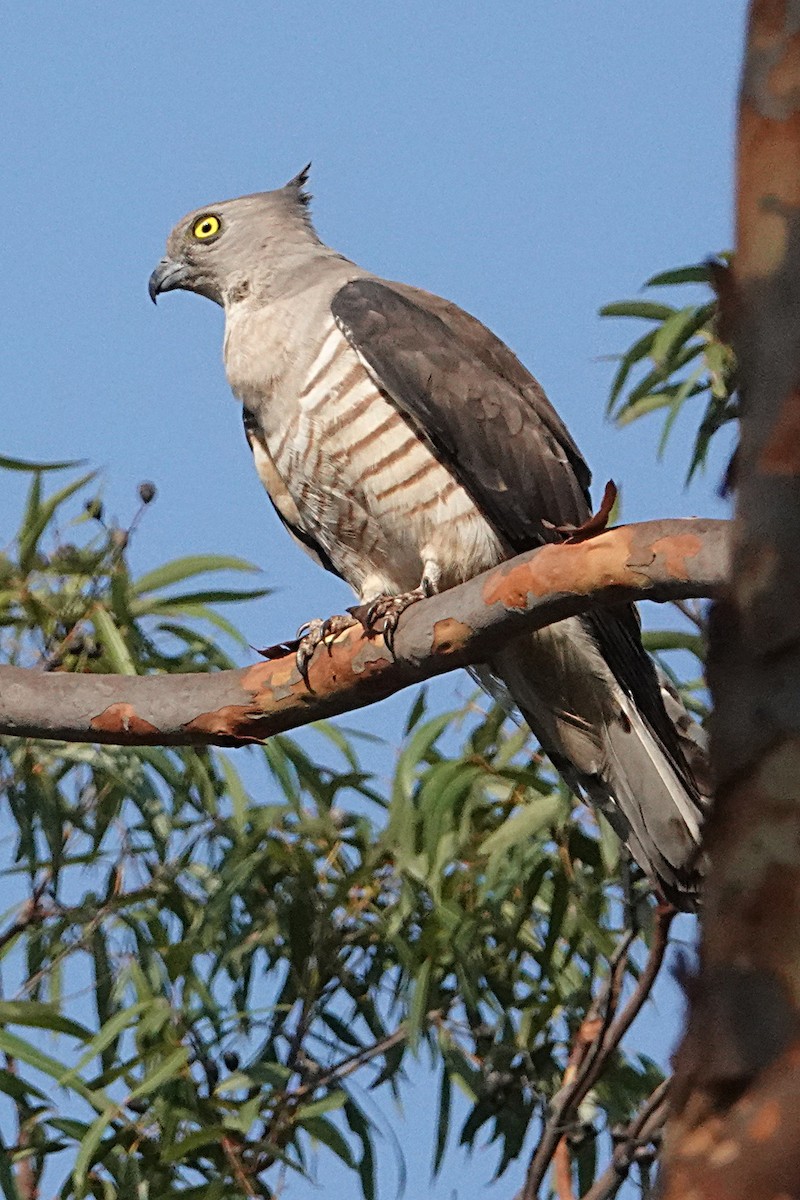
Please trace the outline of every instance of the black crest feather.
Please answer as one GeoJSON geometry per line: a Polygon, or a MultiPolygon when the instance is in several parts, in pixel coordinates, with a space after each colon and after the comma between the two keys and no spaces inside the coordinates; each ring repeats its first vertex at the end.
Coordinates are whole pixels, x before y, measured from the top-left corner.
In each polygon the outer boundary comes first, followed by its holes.
{"type": "Polygon", "coordinates": [[[298,174],[288,181],[284,188],[294,190],[298,202],[305,206],[310,204],[312,197],[310,193],[304,189],[309,177],[312,163],[308,162],[298,173],[298,174]]]}

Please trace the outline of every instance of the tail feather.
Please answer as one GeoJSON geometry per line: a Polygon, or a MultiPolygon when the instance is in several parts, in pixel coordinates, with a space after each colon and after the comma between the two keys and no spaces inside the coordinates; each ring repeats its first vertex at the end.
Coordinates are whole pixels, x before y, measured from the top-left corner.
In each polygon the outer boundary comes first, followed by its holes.
{"type": "Polygon", "coordinates": [[[488,666],[493,677],[501,682],[569,785],[599,805],[632,854],[664,897],[684,909],[695,909],[701,880],[700,845],[706,804],[679,746],[678,732],[668,747],[641,710],[651,710],[655,701],[662,706],[657,679],[648,659],[643,685],[654,688],[642,706],[622,686],[591,636],[590,629],[579,619],[572,619],[517,640],[502,649],[488,666]]]}

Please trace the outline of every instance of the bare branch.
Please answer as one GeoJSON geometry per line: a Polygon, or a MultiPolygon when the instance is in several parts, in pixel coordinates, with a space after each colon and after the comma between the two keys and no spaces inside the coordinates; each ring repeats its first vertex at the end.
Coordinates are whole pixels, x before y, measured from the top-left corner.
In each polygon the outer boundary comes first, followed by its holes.
{"type": "Polygon", "coordinates": [[[629,1124],[614,1151],[611,1162],[604,1172],[599,1175],[589,1190],[580,1200],[606,1200],[615,1195],[627,1176],[638,1150],[653,1140],[659,1133],[667,1118],[669,1089],[672,1081],[668,1079],[658,1085],[634,1119],[629,1124]]]}
{"type": "Polygon", "coordinates": [[[668,943],[669,931],[676,910],[664,904],[655,910],[656,922],[648,957],[634,990],[619,1016],[615,1015],[628,958],[632,935],[628,935],[619,945],[611,961],[611,970],[605,987],[594,1001],[576,1037],[564,1077],[564,1085],[552,1099],[543,1133],[531,1160],[519,1200],[536,1200],[540,1187],[577,1108],[597,1081],[648,997],[662,965],[668,943]]]}
{"type": "Polygon", "coordinates": [[[568,1140],[566,1137],[562,1137],[556,1148],[554,1156],[554,1181],[557,1200],[575,1200],[572,1182],[572,1166],[568,1140]]]}
{"type": "Polygon", "coordinates": [[[481,662],[510,637],[601,606],[642,599],[662,601],[719,594],[727,577],[728,523],[709,520],[666,520],[616,528],[575,544],[554,544],[526,553],[458,587],[412,606],[402,617],[394,638],[394,658],[380,635],[367,635],[358,624],[343,632],[329,648],[319,647],[309,667],[310,690],[298,671],[292,653],[236,671],[148,677],[47,673],[0,666],[0,734],[130,745],[240,745],[258,741],[282,731],[375,702],[407,686],[466,665],[481,662]]]}

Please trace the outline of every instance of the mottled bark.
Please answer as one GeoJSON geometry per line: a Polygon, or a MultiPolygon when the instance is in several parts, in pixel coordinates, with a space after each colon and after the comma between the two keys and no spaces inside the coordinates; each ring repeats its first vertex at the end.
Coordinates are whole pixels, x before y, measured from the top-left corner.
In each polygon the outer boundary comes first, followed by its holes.
{"type": "Polygon", "coordinates": [[[140,677],[47,673],[10,667],[0,667],[0,734],[122,744],[195,744],[240,745],[384,698],[404,687],[459,667],[483,661],[497,646],[522,630],[539,628],[597,606],[638,599],[669,600],[718,594],[727,575],[727,522],[705,520],[671,520],[619,527],[573,544],[550,545],[514,559],[454,589],[414,605],[401,617],[391,653],[380,635],[368,635],[357,625],[340,634],[329,648],[319,647],[309,667],[309,688],[297,669],[293,652],[240,670],[205,674],[140,677]]]}
{"type": "Polygon", "coordinates": [[[711,752],[718,782],[715,814],[707,834],[712,867],[706,888],[699,974],[689,987],[690,1010],[687,1034],[677,1056],[672,1118],[666,1145],[662,1194],[668,1200],[772,1200],[800,1196],[800,568],[800,58],[800,1],[754,0],[751,7],[739,112],[736,274],[722,290],[723,314],[737,351],[742,399],[741,445],[736,468],[737,499],[730,592],[716,607],[712,622],[710,677],[715,703],[711,752]]]}

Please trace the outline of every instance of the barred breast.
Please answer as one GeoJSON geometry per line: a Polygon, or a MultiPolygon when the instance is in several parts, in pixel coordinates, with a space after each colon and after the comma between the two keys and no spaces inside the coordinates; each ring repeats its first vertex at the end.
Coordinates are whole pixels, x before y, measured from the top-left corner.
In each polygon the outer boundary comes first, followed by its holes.
{"type": "Polygon", "coordinates": [[[319,347],[299,381],[293,403],[282,406],[286,419],[264,429],[258,471],[280,511],[280,490],[285,487],[293,513],[363,600],[384,592],[408,592],[420,583],[425,562],[435,562],[441,571],[440,587],[452,586],[504,558],[498,538],[461,485],[375,383],[358,356],[331,317],[325,328],[319,347]]]}

